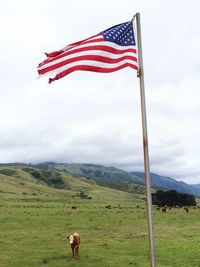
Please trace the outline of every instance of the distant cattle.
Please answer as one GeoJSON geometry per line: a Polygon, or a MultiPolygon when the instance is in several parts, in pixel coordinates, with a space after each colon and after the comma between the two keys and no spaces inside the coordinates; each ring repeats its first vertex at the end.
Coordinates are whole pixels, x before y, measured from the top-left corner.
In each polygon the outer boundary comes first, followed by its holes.
{"type": "Polygon", "coordinates": [[[104,208],[111,209],[111,205],[106,205],[108,206],[104,206],[106,207],[104,208]]]}
{"type": "Polygon", "coordinates": [[[162,213],[166,213],[167,209],[167,207],[164,207],[161,209],[162,213]]]}
{"type": "Polygon", "coordinates": [[[186,212],[187,214],[189,212],[189,208],[188,207],[184,207],[184,209],[186,212]]]}
{"type": "Polygon", "coordinates": [[[74,234],[69,236],[69,240],[71,247],[72,251],[72,255],[73,257],[78,256],[79,258],[79,250],[80,242],[80,238],[79,234],[75,232],[74,234]]]}
{"type": "Polygon", "coordinates": [[[72,206],[72,209],[76,209],[77,207],[76,206],[72,206]]]}

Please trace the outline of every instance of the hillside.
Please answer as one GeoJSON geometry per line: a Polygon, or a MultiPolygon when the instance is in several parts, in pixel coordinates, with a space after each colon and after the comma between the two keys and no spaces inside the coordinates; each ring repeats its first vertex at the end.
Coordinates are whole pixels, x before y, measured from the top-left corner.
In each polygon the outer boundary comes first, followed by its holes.
{"type": "Polygon", "coordinates": [[[123,182],[136,183],[143,183],[143,179],[128,172],[119,169],[114,167],[107,167],[99,165],[89,164],[80,164],[50,163],[44,163],[37,166],[46,168],[45,167],[49,169],[55,169],[64,170],[69,173],[71,173],[74,175],[86,177],[90,179],[96,180],[100,179],[102,181],[106,181],[109,179],[110,182],[121,182],[123,176],[123,182]]]}
{"type": "Polygon", "coordinates": [[[54,197],[71,198],[78,199],[82,198],[95,199],[123,198],[129,198],[132,196],[130,194],[116,190],[99,186],[94,181],[83,178],[78,178],[71,175],[65,172],[56,170],[47,170],[42,168],[38,168],[26,165],[19,166],[0,166],[0,198],[39,198],[54,197]]]}
{"type": "MultiPolygon", "coordinates": [[[[169,190],[173,189],[179,192],[192,194],[198,196],[200,196],[200,185],[198,188],[198,185],[190,185],[181,181],[178,181],[170,177],[164,176],[159,175],[154,173],[151,173],[151,184],[153,188],[158,189],[165,189],[169,190]]],[[[145,183],[144,173],[142,172],[131,172],[132,174],[137,176],[143,179],[143,183],[145,183]]]]}
{"type": "Polygon", "coordinates": [[[200,191],[200,184],[192,184],[191,186],[194,188],[199,189],[200,191]]]}
{"type": "MultiPolygon", "coordinates": [[[[75,196],[82,192],[89,192],[85,194],[92,197],[98,194],[101,195],[102,190],[106,190],[113,189],[134,194],[145,195],[145,186],[144,173],[140,172],[128,172],[112,167],[107,167],[99,165],[89,164],[69,164],[48,162],[50,163],[43,163],[35,165],[21,164],[0,164],[0,177],[1,181],[0,186],[0,191],[5,192],[11,192],[8,194],[16,194],[17,191],[24,196],[29,195],[35,196],[40,195],[56,195],[61,194],[66,197],[69,196],[75,196]]],[[[180,181],[177,181],[171,177],[161,176],[151,172],[151,181],[153,189],[160,189],[169,190],[174,189],[180,192],[192,194],[198,197],[200,196],[200,185],[190,185],[180,181]]],[[[2,196],[5,193],[1,193],[2,196]]]]}
{"type": "Polygon", "coordinates": [[[99,185],[128,192],[141,194],[145,194],[145,188],[144,184],[143,179],[128,172],[112,167],[107,167],[99,165],[89,164],[75,164],[55,163],[43,163],[35,166],[50,170],[61,170],[66,172],[77,177],[85,177],[89,181],[91,180],[96,182],[99,185]]]}
{"type": "MultiPolygon", "coordinates": [[[[99,165],[87,164],[75,164],[55,163],[47,163],[39,164],[39,166],[44,168],[51,169],[56,169],[63,170],[73,175],[84,177],[94,180],[100,185],[101,185],[125,191],[131,192],[131,190],[135,191],[135,190],[139,193],[144,194],[145,190],[144,185],[145,187],[144,173],[140,172],[128,172],[112,167],[107,167],[99,165]]],[[[200,197],[200,189],[199,185],[190,185],[181,181],[178,181],[170,177],[162,176],[157,174],[151,173],[152,188],[159,189],[165,189],[167,190],[174,189],[180,192],[186,193],[193,194],[198,197],[200,197]]]]}

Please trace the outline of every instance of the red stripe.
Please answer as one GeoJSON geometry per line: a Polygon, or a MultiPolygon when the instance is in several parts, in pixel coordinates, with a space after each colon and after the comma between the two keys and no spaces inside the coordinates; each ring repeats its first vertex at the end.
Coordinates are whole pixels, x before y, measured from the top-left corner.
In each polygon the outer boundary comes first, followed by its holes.
{"type": "MultiPolygon", "coordinates": [[[[74,44],[72,44],[68,45],[72,47],[67,48],[69,49],[56,51],[49,53],[45,53],[45,54],[48,58],[42,62],[38,65],[38,68],[46,64],[47,63],[48,63],[63,57],[64,56],[66,56],[66,54],[62,54],[67,52],[65,51],[68,51],[76,46],[78,46],[80,42],[81,45],[83,41],[79,42],[78,42],[74,44]],[[60,57],[57,56],[61,55],[60,56],[60,57]]],[[[97,42],[104,41],[104,37],[103,39],[102,37],[94,40],[90,40],[86,42],[84,42],[84,44],[93,43],[97,42]]]]}
{"type": "Polygon", "coordinates": [[[74,57],[63,61],[45,68],[38,70],[39,75],[40,74],[43,74],[47,72],[52,71],[65,65],[69,64],[73,62],[85,60],[91,60],[106,63],[110,63],[110,64],[114,63],[118,63],[122,61],[129,60],[131,60],[137,62],[137,58],[132,56],[123,56],[119,58],[113,59],[115,58],[110,58],[102,56],[96,55],[83,55],[85,56],[74,57]]]}
{"type": "MultiPolygon", "coordinates": [[[[70,47],[67,50],[68,50],[76,46],[83,44],[85,44],[93,42],[104,41],[104,38],[102,37],[94,40],[90,40],[93,38],[97,36],[99,36],[102,34],[98,34],[96,35],[95,35],[86,39],[67,45],[67,47],[70,47]]],[[[49,53],[45,53],[45,54],[48,58],[57,56],[62,53],[66,51],[66,50],[60,49],[61,50],[51,52],[49,53]]]]}
{"type": "Polygon", "coordinates": [[[69,44],[69,46],[76,46],[81,44],[86,43],[86,41],[91,39],[97,36],[100,36],[101,34],[102,33],[98,34],[97,34],[90,37],[77,42],[69,44]]]}
{"type": "Polygon", "coordinates": [[[48,58],[57,56],[64,52],[63,50],[58,50],[60,51],[56,51],[49,53],[45,53],[45,54],[48,58]]]}
{"type": "MultiPolygon", "coordinates": [[[[84,42],[80,42],[80,44],[76,45],[68,45],[71,46],[69,49],[74,48],[76,46],[82,45],[85,44],[83,45],[90,43],[94,43],[92,42],[96,43],[94,42],[101,42],[106,40],[102,37],[99,37],[101,38],[89,40],[84,42]]],[[[66,51],[68,51],[67,49],[66,51]]]]}
{"type": "Polygon", "coordinates": [[[62,78],[67,75],[73,72],[78,70],[89,71],[105,73],[108,73],[116,71],[122,69],[126,67],[130,67],[136,70],[138,70],[138,67],[135,65],[128,63],[126,63],[122,65],[114,68],[104,68],[93,66],[81,65],[75,66],[64,71],[58,74],[53,78],[49,78],[49,83],[51,83],[51,82],[59,79],[62,78]]]}
{"type": "Polygon", "coordinates": [[[45,53],[45,55],[49,58],[45,60],[38,65],[38,67],[40,67],[47,63],[48,62],[52,62],[50,61],[55,60],[55,56],[57,60],[57,56],[58,56],[67,51],[75,47],[76,46],[84,44],[86,44],[94,42],[94,43],[97,42],[104,41],[104,38],[103,37],[97,38],[99,39],[91,40],[91,39],[97,36],[99,36],[102,34],[98,34],[96,35],[95,35],[91,37],[78,42],[77,42],[67,45],[68,49],[64,50],[63,49],[56,51],[54,51],[50,53],[45,53]]]}
{"type": "Polygon", "coordinates": [[[48,59],[41,63],[40,63],[38,67],[41,67],[47,63],[54,62],[52,61],[57,60],[63,57],[76,53],[86,51],[96,50],[108,52],[115,54],[122,54],[127,52],[136,53],[136,49],[132,48],[122,49],[124,50],[119,50],[115,48],[109,46],[103,45],[93,45],[95,46],[84,47],[75,49],[68,51],[66,51],[59,55],[55,57],[51,58],[48,59]]]}
{"type": "Polygon", "coordinates": [[[69,45],[67,46],[68,48],[64,50],[55,51],[50,53],[45,53],[46,56],[50,58],[53,57],[55,57],[75,47],[76,46],[84,44],[99,42],[105,41],[104,40],[104,38],[102,37],[94,40],[90,40],[85,42],[80,41],[82,42],[79,42],[76,44],[69,45]]]}

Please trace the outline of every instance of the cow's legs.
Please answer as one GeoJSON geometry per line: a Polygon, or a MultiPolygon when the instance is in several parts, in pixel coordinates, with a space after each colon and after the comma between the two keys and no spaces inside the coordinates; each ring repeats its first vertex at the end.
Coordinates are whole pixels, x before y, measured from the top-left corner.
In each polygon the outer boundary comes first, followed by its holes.
{"type": "Polygon", "coordinates": [[[75,250],[73,246],[71,246],[72,251],[72,255],[74,258],[75,254],[75,250]]]}
{"type": "Polygon", "coordinates": [[[75,248],[75,252],[78,257],[79,255],[79,247],[77,245],[75,248]]]}

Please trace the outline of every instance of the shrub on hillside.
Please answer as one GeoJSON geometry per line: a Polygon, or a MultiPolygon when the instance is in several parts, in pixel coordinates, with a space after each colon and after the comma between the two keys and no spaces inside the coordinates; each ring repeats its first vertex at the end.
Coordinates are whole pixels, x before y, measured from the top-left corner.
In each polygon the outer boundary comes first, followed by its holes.
{"type": "Polygon", "coordinates": [[[16,174],[16,171],[12,169],[2,168],[4,169],[0,169],[0,174],[1,174],[9,176],[14,176],[12,175],[16,174]]]}
{"type": "Polygon", "coordinates": [[[45,169],[38,170],[34,168],[23,168],[23,170],[27,172],[32,176],[35,178],[44,182],[48,185],[52,187],[59,188],[67,188],[67,184],[63,181],[61,176],[59,172],[50,171],[45,169]]]}
{"type": "Polygon", "coordinates": [[[81,191],[80,192],[79,197],[82,199],[92,199],[92,197],[88,196],[85,192],[81,191]]]}

